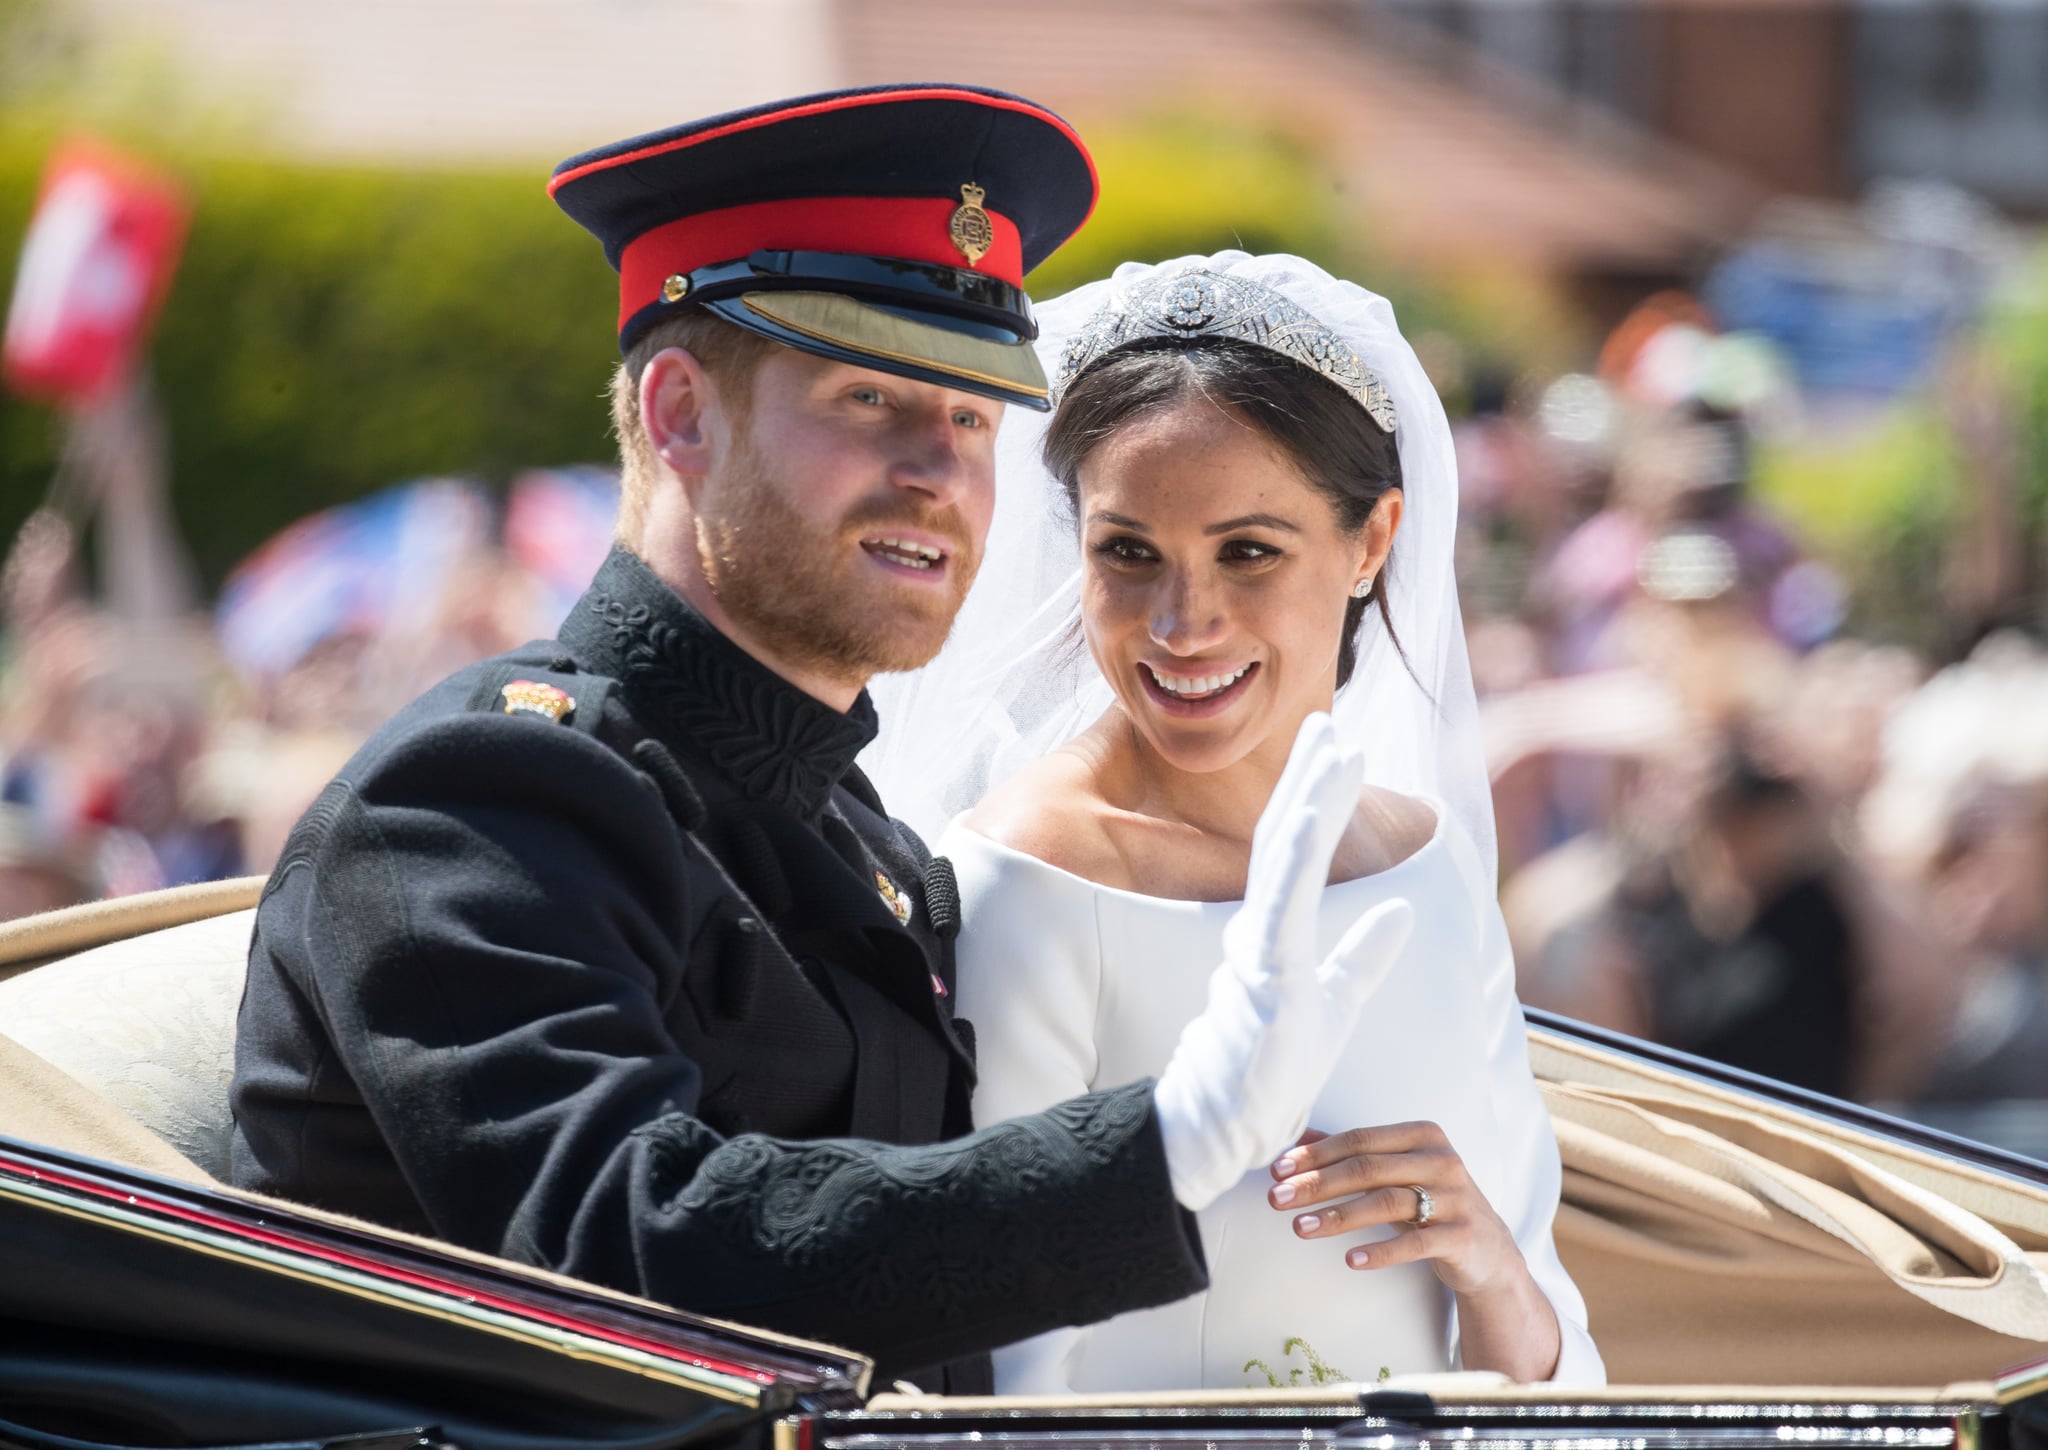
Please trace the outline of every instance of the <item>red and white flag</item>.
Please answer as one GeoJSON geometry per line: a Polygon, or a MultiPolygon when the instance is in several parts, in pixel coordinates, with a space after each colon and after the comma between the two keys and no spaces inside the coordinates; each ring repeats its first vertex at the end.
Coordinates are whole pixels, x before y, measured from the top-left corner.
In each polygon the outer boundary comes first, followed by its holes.
{"type": "Polygon", "coordinates": [[[73,406],[90,405],[121,386],[133,373],[177,263],[190,211],[183,189],[159,170],[97,142],[77,139],[60,147],[51,157],[21,255],[0,353],[0,376],[16,391],[73,406]]]}

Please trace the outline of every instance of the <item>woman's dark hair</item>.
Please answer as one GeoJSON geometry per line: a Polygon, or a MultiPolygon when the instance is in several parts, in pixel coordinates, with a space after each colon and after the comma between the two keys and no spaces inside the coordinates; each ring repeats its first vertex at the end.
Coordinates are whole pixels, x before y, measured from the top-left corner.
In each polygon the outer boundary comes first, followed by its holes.
{"type": "MultiPolygon", "coordinates": [[[[1078,518],[1079,471],[1089,456],[1125,426],[1199,395],[1243,418],[1284,450],[1313,487],[1333,505],[1340,528],[1351,534],[1362,528],[1385,492],[1403,486],[1395,437],[1382,431],[1361,405],[1333,383],[1281,354],[1247,343],[1213,338],[1191,343],[1156,338],[1114,352],[1069,386],[1052,420],[1043,445],[1045,464],[1060,484],[1069,507],[1078,518]]],[[[1336,679],[1341,689],[1356,665],[1358,630],[1368,606],[1376,608],[1398,652],[1387,601],[1388,568],[1383,565],[1367,596],[1347,601],[1336,679]]]]}

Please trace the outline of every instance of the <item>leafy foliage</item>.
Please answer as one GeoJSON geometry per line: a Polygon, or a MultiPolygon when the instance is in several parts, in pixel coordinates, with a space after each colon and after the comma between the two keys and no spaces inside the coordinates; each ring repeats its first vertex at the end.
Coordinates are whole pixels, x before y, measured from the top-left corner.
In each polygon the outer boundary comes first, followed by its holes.
{"type": "MultiPolygon", "coordinates": [[[[215,584],[246,551],[293,518],[413,476],[455,473],[500,482],[523,468],[611,458],[602,394],[613,362],[614,281],[595,244],[546,201],[539,168],[468,173],[250,159],[247,138],[264,130],[257,101],[202,103],[176,93],[176,77],[144,56],[127,67],[127,102],[88,105],[81,89],[37,107],[0,102],[0,258],[16,255],[48,148],[62,131],[54,116],[85,117],[118,142],[170,159],[197,201],[190,240],[153,349],[153,379],[170,424],[173,506],[204,575],[215,584]]],[[[1376,261],[1352,220],[1343,191],[1309,140],[1191,114],[1093,135],[1104,180],[1104,201],[1089,227],[1030,279],[1036,296],[1053,296],[1131,259],[1153,260],[1235,246],[1296,251],[1396,298],[1407,330],[1447,329],[1483,352],[1533,337],[1567,348],[1571,337],[1533,293],[1483,281],[1425,285],[1376,261]]],[[[56,460],[62,422],[45,409],[0,395],[0,537],[8,537],[43,495],[56,460]]],[[[48,31],[52,0],[1,0],[20,24],[48,31]]]]}
{"type": "MultiPolygon", "coordinates": [[[[2048,580],[2048,245],[2040,245],[1997,302],[1984,334],[1988,353],[2004,379],[2016,429],[2017,456],[2020,464],[2017,501],[2029,557],[2035,561],[2036,591],[2044,597],[2040,609],[2048,611],[2048,580]]],[[[2048,631],[2048,613],[2044,612],[2037,625],[2048,631]]]]}
{"type": "Polygon", "coordinates": [[[1444,333],[1471,354],[1490,357],[1511,371],[1569,366],[1591,340],[1562,300],[1524,274],[1473,270],[1422,272],[1384,256],[1340,173],[1325,160],[1313,137],[1247,126],[1242,116],[1186,111],[1120,127],[1090,128],[1087,135],[1101,178],[1101,202],[1083,231],[1030,276],[1031,295],[1047,299],[1108,274],[1122,261],[1154,262],[1226,249],[1293,252],[1392,299],[1406,336],[1444,333]]]}
{"type": "MultiPolygon", "coordinates": [[[[1282,1361],[1299,1351],[1305,1361],[1310,1385],[1348,1382],[1349,1378],[1344,1372],[1325,1363],[1304,1337],[1292,1336],[1282,1342],[1282,1361]]],[[[1302,1383],[1303,1367],[1291,1367],[1285,1380],[1264,1360],[1256,1357],[1247,1361],[1242,1369],[1249,1375],[1255,1368],[1264,1375],[1270,1388],[1299,1387],[1302,1383]]],[[[1384,1366],[1380,1375],[1381,1380],[1390,1377],[1384,1366]]]]}
{"type": "Polygon", "coordinates": [[[1905,643],[1937,653],[1950,642],[1942,638],[1942,555],[1958,505],[1958,460],[1950,433],[1923,400],[1842,434],[1822,432],[1761,450],[1757,462],[1756,487],[1763,500],[1790,522],[1803,541],[1840,570],[1852,600],[1849,633],[1905,643]]]}
{"type": "MultiPolygon", "coordinates": [[[[615,287],[594,243],[554,211],[535,175],[403,172],[208,158],[181,166],[198,201],[191,236],[155,342],[152,374],[171,426],[174,505],[203,570],[214,581],[252,546],[293,517],[413,475],[457,472],[500,480],[528,466],[605,459],[611,453],[601,395],[616,356],[608,321],[616,307],[615,287]]],[[[40,498],[53,465],[60,424],[45,408],[0,399],[0,531],[11,531],[40,498]]],[[[33,201],[44,148],[0,137],[0,256],[15,253],[33,201]]]]}
{"type": "Polygon", "coordinates": [[[1050,297],[1107,274],[1121,261],[1157,262],[1182,255],[1236,248],[1249,251],[1288,250],[1336,270],[1360,259],[1342,225],[1338,184],[1306,143],[1281,133],[1246,129],[1227,118],[1185,115],[1162,118],[1142,126],[1089,133],[1103,188],[1097,210],[1081,233],[1032,274],[1029,284],[1034,296],[1050,297]]]}

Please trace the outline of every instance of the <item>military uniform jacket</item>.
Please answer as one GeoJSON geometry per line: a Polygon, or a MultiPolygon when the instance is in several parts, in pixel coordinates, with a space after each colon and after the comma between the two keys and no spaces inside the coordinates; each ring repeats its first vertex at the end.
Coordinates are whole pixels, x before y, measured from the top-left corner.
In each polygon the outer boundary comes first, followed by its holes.
{"type": "Polygon", "coordinates": [[[971,1035],[954,1015],[946,875],[882,809],[852,763],[875,729],[867,697],[845,715],[802,693],[724,639],[632,554],[615,549],[556,641],[527,646],[459,673],[407,707],[355,756],[295,828],[262,896],[238,1030],[232,1159],[236,1184],[439,1237],[699,1311],[856,1348],[892,1378],[1050,1329],[1168,1301],[1205,1286],[1199,1238],[1171,1191],[1147,1082],[1081,1097],[1041,1115],[970,1131],[971,1035]]]}

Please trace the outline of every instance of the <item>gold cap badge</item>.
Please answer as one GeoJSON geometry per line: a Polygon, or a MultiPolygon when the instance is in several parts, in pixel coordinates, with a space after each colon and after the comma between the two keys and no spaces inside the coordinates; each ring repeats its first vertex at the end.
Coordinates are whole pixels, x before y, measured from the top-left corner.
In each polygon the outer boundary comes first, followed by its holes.
{"type": "Polygon", "coordinates": [[[559,688],[528,680],[515,680],[501,689],[505,714],[536,714],[558,723],[575,709],[576,701],[559,688]]]}
{"type": "Polygon", "coordinates": [[[912,903],[907,894],[899,889],[886,875],[877,870],[875,879],[880,895],[901,924],[908,924],[912,911],[912,903]]]}
{"type": "Polygon", "coordinates": [[[972,182],[961,185],[962,203],[950,214],[949,235],[953,245],[962,253],[970,266],[975,266],[994,244],[993,223],[981,204],[986,194],[984,188],[972,182]]]}

